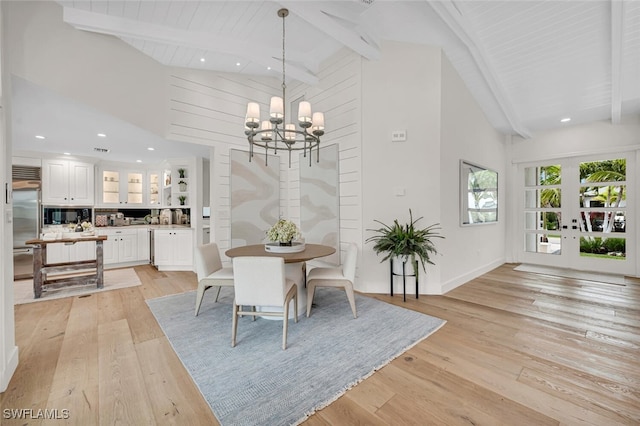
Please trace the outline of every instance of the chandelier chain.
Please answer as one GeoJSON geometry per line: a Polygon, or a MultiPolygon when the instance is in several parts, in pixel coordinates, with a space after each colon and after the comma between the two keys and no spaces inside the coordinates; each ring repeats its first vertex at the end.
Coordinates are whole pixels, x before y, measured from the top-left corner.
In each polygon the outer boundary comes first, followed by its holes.
{"type": "MultiPolygon", "coordinates": [[[[286,89],[285,72],[285,20],[288,13],[281,13],[282,19],[282,97],[284,101],[286,99],[285,94],[286,89]]],[[[283,116],[286,117],[286,107],[283,103],[283,116]]]]}

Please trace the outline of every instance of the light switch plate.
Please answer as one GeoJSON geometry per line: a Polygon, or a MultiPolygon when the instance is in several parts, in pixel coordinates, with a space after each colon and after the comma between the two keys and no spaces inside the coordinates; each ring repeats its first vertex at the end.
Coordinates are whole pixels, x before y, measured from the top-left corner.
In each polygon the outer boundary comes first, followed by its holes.
{"type": "Polygon", "coordinates": [[[393,130],[391,136],[391,141],[394,142],[402,142],[406,141],[407,137],[407,131],[405,130],[393,130]]]}

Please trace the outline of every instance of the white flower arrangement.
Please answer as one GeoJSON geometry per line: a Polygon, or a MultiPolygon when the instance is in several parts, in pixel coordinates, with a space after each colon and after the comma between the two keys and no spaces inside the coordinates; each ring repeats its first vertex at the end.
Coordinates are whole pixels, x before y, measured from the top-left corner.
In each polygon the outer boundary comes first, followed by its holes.
{"type": "Polygon", "coordinates": [[[287,243],[291,242],[294,238],[298,238],[300,236],[300,232],[296,224],[291,221],[283,219],[280,219],[277,223],[270,228],[266,233],[267,237],[270,241],[282,243],[287,243]]]}

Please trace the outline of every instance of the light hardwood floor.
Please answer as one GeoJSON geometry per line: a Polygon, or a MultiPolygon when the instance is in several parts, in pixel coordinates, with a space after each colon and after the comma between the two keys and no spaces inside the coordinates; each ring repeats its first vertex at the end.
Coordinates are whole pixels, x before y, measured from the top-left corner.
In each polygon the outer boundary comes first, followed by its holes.
{"type": "MultiPolygon", "coordinates": [[[[506,264],[452,291],[445,296],[423,296],[403,303],[401,296],[375,295],[378,299],[448,320],[445,326],[306,421],[306,425],[387,425],[410,424],[459,425],[640,424],[640,283],[629,279],[627,285],[606,284],[513,271],[514,265],[506,264]]],[[[196,289],[195,274],[184,272],[160,273],[150,266],[136,267],[142,286],[84,296],[16,306],[16,339],[20,349],[20,363],[7,391],[0,396],[3,424],[37,424],[41,421],[5,420],[4,409],[69,409],[69,423],[79,425],[108,424],[175,424],[179,425],[218,424],[215,418],[172,349],[145,303],[145,299],[196,289]]]]}

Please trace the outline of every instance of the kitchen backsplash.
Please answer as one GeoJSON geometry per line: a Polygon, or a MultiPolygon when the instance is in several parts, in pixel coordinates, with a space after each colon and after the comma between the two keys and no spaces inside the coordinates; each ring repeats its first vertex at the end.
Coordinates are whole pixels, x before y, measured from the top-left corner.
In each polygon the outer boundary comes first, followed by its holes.
{"type": "Polygon", "coordinates": [[[171,211],[172,224],[190,224],[190,208],[181,209],[177,208],[169,209],[134,209],[100,208],[73,208],[51,207],[44,206],[42,212],[43,215],[42,220],[42,226],[61,225],[73,223],[77,223],[78,220],[91,222],[96,226],[117,226],[141,224],[160,224],[161,214],[164,211],[171,211]]]}

